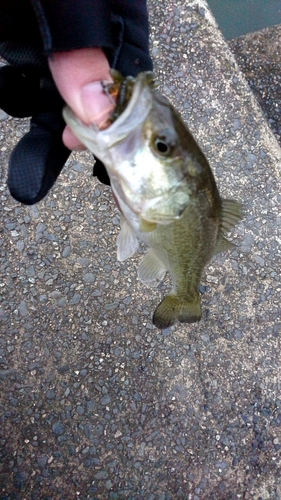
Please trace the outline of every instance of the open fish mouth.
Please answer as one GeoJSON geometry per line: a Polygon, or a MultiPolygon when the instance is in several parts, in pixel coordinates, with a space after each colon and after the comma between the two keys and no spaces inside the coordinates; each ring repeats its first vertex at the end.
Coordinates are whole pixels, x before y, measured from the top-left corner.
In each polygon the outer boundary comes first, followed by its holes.
{"type": "Polygon", "coordinates": [[[144,72],[137,75],[131,97],[127,105],[121,115],[107,128],[100,131],[95,123],[87,125],[80,120],[67,105],[63,110],[63,116],[65,121],[83,144],[95,155],[108,166],[114,163],[111,151],[118,144],[124,142],[127,137],[135,130],[140,129],[147,118],[153,104],[153,98],[148,83],[152,81],[152,72],[144,72]]]}
{"type": "Polygon", "coordinates": [[[148,85],[148,80],[151,81],[152,79],[150,72],[137,74],[131,98],[124,110],[116,120],[106,129],[99,132],[100,136],[107,137],[108,147],[110,149],[114,147],[120,142],[126,139],[132,131],[140,128],[147,118],[153,104],[151,91],[148,85]]]}

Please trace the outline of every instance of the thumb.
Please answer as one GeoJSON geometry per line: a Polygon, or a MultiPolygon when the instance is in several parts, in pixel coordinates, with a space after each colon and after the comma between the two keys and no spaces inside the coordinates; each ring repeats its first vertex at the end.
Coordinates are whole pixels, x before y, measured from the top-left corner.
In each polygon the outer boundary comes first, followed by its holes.
{"type": "MultiPolygon", "coordinates": [[[[65,101],[79,118],[86,124],[95,123],[101,128],[105,128],[109,117],[114,107],[114,103],[104,91],[101,82],[108,83],[112,82],[112,78],[110,74],[110,68],[106,57],[102,49],[98,48],[86,48],[67,52],[58,52],[53,54],[49,61],[50,69],[58,90],[65,101]]],[[[81,144],[67,126],[63,135],[64,144],[71,149],[80,149],[81,144]]]]}
{"type": "MultiPolygon", "coordinates": [[[[104,128],[109,117],[114,107],[114,103],[113,99],[108,96],[104,90],[103,85],[101,81],[97,81],[90,83],[81,88],[81,101],[83,109],[84,119],[81,120],[88,124],[92,123],[96,123],[100,128],[104,128]]],[[[109,81],[105,82],[109,84],[109,81]]]]}
{"type": "MultiPolygon", "coordinates": [[[[101,82],[93,82],[86,85],[80,89],[81,106],[77,107],[76,115],[85,123],[88,124],[94,123],[101,129],[105,128],[109,125],[108,120],[114,108],[114,103],[112,99],[109,99],[108,95],[104,91],[101,82]]],[[[67,125],[63,132],[63,142],[70,150],[80,150],[85,148],[74,134],[70,127],[67,125]]],[[[74,111],[74,106],[71,107],[74,111]]]]}

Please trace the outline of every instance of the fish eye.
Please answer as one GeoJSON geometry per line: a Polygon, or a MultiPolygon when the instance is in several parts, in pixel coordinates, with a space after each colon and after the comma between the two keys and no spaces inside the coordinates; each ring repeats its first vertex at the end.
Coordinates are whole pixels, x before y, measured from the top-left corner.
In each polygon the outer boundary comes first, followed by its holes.
{"type": "Polygon", "coordinates": [[[162,154],[160,155],[165,155],[169,154],[170,150],[170,147],[167,141],[163,138],[157,137],[154,141],[154,145],[158,153],[162,154]]]}

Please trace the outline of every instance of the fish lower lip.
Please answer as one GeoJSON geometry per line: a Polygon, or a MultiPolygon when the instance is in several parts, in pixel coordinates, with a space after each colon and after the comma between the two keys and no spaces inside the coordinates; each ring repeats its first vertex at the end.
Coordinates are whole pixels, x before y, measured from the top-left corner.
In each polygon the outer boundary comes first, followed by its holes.
{"type": "Polygon", "coordinates": [[[141,219],[149,223],[154,223],[167,224],[181,217],[181,215],[185,208],[173,210],[167,211],[165,204],[161,205],[159,202],[161,197],[157,198],[151,199],[150,198],[149,203],[141,203],[138,208],[134,203],[128,204],[131,210],[141,219]]]}
{"type": "Polygon", "coordinates": [[[180,218],[189,201],[189,195],[179,189],[172,188],[151,198],[142,199],[141,195],[137,195],[126,183],[121,181],[120,184],[122,192],[122,198],[124,203],[140,218],[150,223],[160,223],[164,224],[169,223],[176,219],[180,218]],[[176,193],[180,202],[172,207],[168,200],[173,198],[176,193]]]}

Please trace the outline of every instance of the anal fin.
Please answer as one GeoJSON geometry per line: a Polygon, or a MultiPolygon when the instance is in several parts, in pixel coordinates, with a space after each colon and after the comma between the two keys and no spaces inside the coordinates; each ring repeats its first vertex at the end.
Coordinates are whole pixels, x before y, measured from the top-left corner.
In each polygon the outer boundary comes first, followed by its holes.
{"type": "Polygon", "coordinates": [[[163,279],[166,273],[166,270],[163,264],[156,254],[152,249],[149,249],[142,259],[138,271],[138,277],[141,282],[150,286],[157,286],[159,280],[163,279]]]}

